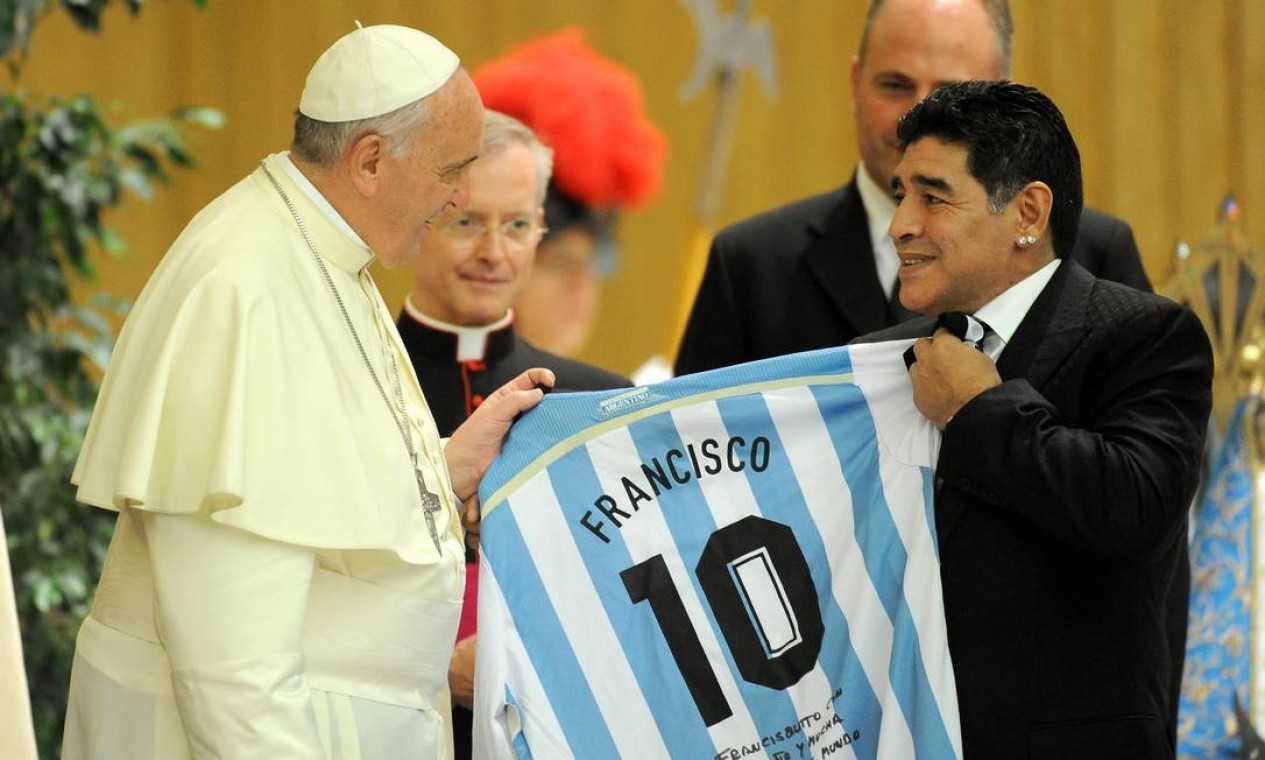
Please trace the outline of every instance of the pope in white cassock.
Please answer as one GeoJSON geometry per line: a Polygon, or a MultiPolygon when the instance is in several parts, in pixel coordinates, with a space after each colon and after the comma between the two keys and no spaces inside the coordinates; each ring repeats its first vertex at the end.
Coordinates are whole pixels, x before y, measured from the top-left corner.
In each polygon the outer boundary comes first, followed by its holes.
{"type": "Polygon", "coordinates": [[[497,391],[443,447],[393,323],[366,269],[375,258],[388,267],[403,264],[418,251],[430,219],[467,201],[467,170],[479,150],[483,107],[455,54],[421,31],[376,25],[350,32],[321,56],[307,77],[290,153],[276,154],[200,212],[178,238],[146,285],[119,338],[73,478],[81,501],[120,513],[93,609],[78,637],[64,743],[65,758],[445,758],[451,754],[446,675],[464,584],[461,509],[474,520],[477,486],[516,414],[536,403],[553,378],[547,370],[531,370],[497,391]]]}

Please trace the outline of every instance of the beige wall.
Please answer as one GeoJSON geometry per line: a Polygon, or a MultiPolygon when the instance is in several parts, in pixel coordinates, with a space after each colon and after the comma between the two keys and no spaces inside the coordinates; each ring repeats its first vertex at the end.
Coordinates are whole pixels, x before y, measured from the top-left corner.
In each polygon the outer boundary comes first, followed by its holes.
{"type": "MultiPolygon", "coordinates": [[[[631,67],[644,81],[648,111],[671,141],[665,192],[643,210],[626,216],[623,225],[624,268],[606,287],[601,323],[584,357],[625,373],[671,342],[677,287],[714,98],[711,92],[685,103],[676,94],[692,69],[698,46],[691,18],[677,0],[465,0],[443,3],[412,0],[212,0],[202,13],[183,0],[150,3],[138,19],[112,8],[101,36],[85,35],[56,15],[39,26],[20,86],[49,93],[91,92],[100,102],[121,101],[137,116],[159,113],[185,103],[221,108],[230,120],[224,130],[196,135],[200,171],[179,177],[153,204],[132,200],[112,220],[134,248],[126,261],[102,261],[96,286],[133,298],[169,242],[198,208],[288,141],[290,117],[308,67],[321,50],[359,20],[415,25],[437,35],[475,67],[516,41],[569,24],[584,26],[596,48],[631,67]]],[[[1172,245],[1179,237],[1198,238],[1211,226],[1222,194],[1233,189],[1244,203],[1248,233],[1265,243],[1265,102],[1258,90],[1265,77],[1265,50],[1253,43],[1265,37],[1265,0],[1067,0],[1012,0],[1017,30],[1014,77],[1042,88],[1063,108],[1082,149],[1089,203],[1132,221],[1152,280],[1167,276],[1172,245]]],[[[856,161],[846,78],[866,4],[860,0],[755,0],[755,14],[771,23],[783,93],[775,103],[764,96],[753,73],[742,76],[739,122],[720,214],[722,224],[845,181],[856,161]]],[[[390,304],[398,304],[407,287],[407,272],[377,273],[390,304]]]]}

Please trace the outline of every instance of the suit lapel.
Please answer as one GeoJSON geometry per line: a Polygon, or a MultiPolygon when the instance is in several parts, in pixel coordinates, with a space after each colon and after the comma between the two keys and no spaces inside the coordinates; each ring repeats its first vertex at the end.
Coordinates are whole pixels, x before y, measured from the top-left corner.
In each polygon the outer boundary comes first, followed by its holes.
{"type": "Polygon", "coordinates": [[[868,227],[868,221],[854,180],[841,189],[840,202],[834,205],[821,218],[808,221],[809,236],[817,235],[804,251],[803,261],[831,302],[854,328],[858,336],[890,326],[887,300],[879,284],[868,227]]]}
{"type": "Polygon", "coordinates": [[[1095,279],[1077,263],[1065,259],[1047,286],[1038,297],[1007,345],[998,362],[998,370],[1003,380],[1026,379],[1036,389],[1041,390],[1057,370],[1084,340],[1092,328],[1086,317],[1088,299],[1095,279]]]}
{"type": "MultiPolygon", "coordinates": [[[[1066,259],[1031,307],[1002,353],[997,365],[1002,380],[1025,379],[1037,390],[1045,393],[1047,384],[1057,371],[1084,341],[1092,327],[1087,320],[1087,303],[1095,278],[1075,262],[1066,259]]],[[[967,504],[960,500],[941,501],[937,498],[936,524],[939,544],[945,547],[953,530],[964,513],[967,504]]]]}

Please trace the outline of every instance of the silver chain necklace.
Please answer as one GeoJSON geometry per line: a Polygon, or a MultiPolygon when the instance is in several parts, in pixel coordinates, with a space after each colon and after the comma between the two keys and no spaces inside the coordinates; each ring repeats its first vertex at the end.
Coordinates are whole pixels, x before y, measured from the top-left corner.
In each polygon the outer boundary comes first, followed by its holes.
{"type": "Polygon", "coordinates": [[[287,207],[323,276],[326,283],[338,306],[345,324],[382,399],[387,406],[406,446],[413,468],[428,530],[438,552],[442,553],[435,515],[442,507],[439,497],[427,488],[419,463],[419,454],[412,435],[403,394],[401,375],[395,355],[388,342],[384,340],[396,404],[391,403],[385,387],[372,366],[362,341],[351,319],[348,311],[302,219],[293,203],[266,165],[261,162],[261,168],[287,207]]]}

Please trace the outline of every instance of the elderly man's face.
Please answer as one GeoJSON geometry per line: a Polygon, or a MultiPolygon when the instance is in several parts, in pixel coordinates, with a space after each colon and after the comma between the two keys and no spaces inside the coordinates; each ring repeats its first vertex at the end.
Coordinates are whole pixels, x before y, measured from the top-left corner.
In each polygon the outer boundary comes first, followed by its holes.
{"type": "Polygon", "coordinates": [[[869,33],[864,60],[854,60],[851,72],[853,113],[859,153],[872,179],[883,189],[887,189],[901,154],[895,131],[900,117],[930,92],[943,84],[976,79],[997,79],[1003,76],[1001,55],[992,26],[980,0],[889,0],[874,20],[869,33]]]}
{"type": "Polygon", "coordinates": [[[447,210],[464,208],[469,198],[469,171],[478,154],[482,133],[483,108],[477,92],[465,71],[459,69],[449,82],[427,101],[426,107],[431,109],[424,123],[413,131],[395,138],[409,141],[408,150],[397,158],[389,155],[383,159],[388,165],[382,194],[375,199],[375,213],[386,234],[384,240],[375,247],[375,253],[385,266],[394,267],[412,261],[428,232],[427,222],[437,218],[447,210]]]}
{"type": "Polygon", "coordinates": [[[504,316],[530,275],[533,258],[541,235],[543,212],[540,208],[536,169],[530,149],[519,143],[514,143],[481,158],[470,168],[469,203],[465,210],[451,209],[436,220],[415,264],[414,302],[424,313],[449,323],[464,326],[484,326],[504,316]]]}
{"type": "Polygon", "coordinates": [[[895,171],[894,183],[898,206],[890,228],[900,260],[901,303],[908,309],[929,316],[952,310],[974,312],[1021,278],[1016,269],[1015,241],[1023,226],[1013,199],[1000,214],[991,212],[985,188],[971,175],[967,167],[968,150],[963,146],[928,137],[909,145],[895,171]]]}

